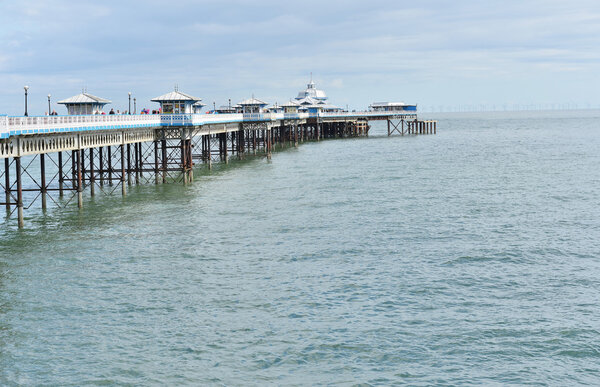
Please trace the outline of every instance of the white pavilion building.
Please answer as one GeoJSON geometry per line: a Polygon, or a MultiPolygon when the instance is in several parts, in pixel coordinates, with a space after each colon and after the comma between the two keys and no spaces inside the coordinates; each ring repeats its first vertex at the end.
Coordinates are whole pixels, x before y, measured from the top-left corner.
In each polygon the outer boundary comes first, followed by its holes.
{"type": "Polygon", "coordinates": [[[56,103],[65,105],[67,109],[68,115],[86,115],[101,114],[104,106],[111,103],[109,100],[92,95],[86,92],[82,92],[81,94],[59,101],[56,103]]]}

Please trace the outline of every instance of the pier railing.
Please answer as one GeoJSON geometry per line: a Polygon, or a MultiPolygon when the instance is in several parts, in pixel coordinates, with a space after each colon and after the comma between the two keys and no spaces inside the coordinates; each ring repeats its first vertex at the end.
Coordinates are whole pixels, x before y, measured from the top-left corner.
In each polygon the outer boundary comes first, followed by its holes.
{"type": "Polygon", "coordinates": [[[59,116],[10,117],[0,115],[0,138],[6,138],[16,135],[39,134],[63,132],[73,132],[95,130],[167,127],[201,126],[211,124],[250,122],[271,122],[281,120],[298,120],[310,118],[346,118],[350,119],[357,118],[383,118],[387,117],[400,118],[416,118],[416,112],[385,112],[363,111],[357,112],[263,113],[201,114],[173,114],[151,115],[81,115],[59,116]]]}
{"type": "Polygon", "coordinates": [[[156,115],[73,115],[71,116],[45,116],[23,117],[4,117],[5,125],[0,124],[0,138],[5,138],[12,135],[27,134],[35,134],[78,131],[93,130],[116,129],[161,126],[161,116],[156,115]]]}

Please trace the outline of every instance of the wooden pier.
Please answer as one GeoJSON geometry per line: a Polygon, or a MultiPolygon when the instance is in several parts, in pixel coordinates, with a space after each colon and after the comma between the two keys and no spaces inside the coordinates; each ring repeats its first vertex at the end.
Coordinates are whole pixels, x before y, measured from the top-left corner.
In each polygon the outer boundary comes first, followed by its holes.
{"type": "Polygon", "coordinates": [[[246,155],[261,155],[270,158],[273,151],[288,146],[297,146],[305,141],[368,136],[370,120],[387,120],[389,135],[436,134],[436,121],[419,121],[415,113],[404,114],[380,112],[320,112],[322,113],[197,114],[58,116],[34,117],[14,117],[0,116],[0,159],[4,159],[4,167],[0,177],[0,185],[5,192],[3,204],[9,217],[16,213],[19,228],[24,227],[24,211],[39,202],[44,212],[51,205],[61,208],[76,202],[79,209],[84,207],[84,190],[90,195],[119,193],[126,197],[129,185],[140,184],[191,183],[194,178],[194,168],[203,165],[210,169],[215,162],[227,163],[232,157],[242,158],[246,155]]]}

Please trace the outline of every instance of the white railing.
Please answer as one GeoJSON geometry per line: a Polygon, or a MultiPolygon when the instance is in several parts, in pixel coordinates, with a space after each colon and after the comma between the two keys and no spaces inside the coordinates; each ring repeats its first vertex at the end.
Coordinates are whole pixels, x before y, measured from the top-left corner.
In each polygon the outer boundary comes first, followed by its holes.
{"type": "Polygon", "coordinates": [[[174,114],[152,115],[102,115],[60,116],[12,117],[0,116],[0,137],[6,137],[10,134],[23,134],[46,133],[65,131],[96,130],[107,129],[122,129],[139,127],[180,126],[197,126],[212,124],[244,122],[273,121],[288,119],[327,118],[342,118],[400,116],[416,117],[417,111],[395,112],[360,111],[361,112],[277,113],[252,113],[212,114],[174,114]]]}
{"type": "Polygon", "coordinates": [[[88,128],[105,127],[121,127],[144,126],[160,126],[160,115],[83,115],[79,116],[46,116],[24,117],[7,117],[9,131],[20,131],[26,133],[33,131],[55,131],[63,129],[72,129],[83,130],[88,128]]]}
{"type": "Polygon", "coordinates": [[[244,118],[243,113],[228,113],[224,114],[194,114],[192,117],[192,125],[196,126],[209,124],[228,123],[243,122],[244,118]]]}

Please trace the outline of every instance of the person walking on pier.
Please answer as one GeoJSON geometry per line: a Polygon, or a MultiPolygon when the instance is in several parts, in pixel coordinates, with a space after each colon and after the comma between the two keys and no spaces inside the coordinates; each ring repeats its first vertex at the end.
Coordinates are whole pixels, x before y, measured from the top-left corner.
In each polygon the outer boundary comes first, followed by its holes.
{"type": "Polygon", "coordinates": [[[112,107],[109,113],[109,115],[114,115],[115,113],[113,108],[112,107]]]}

